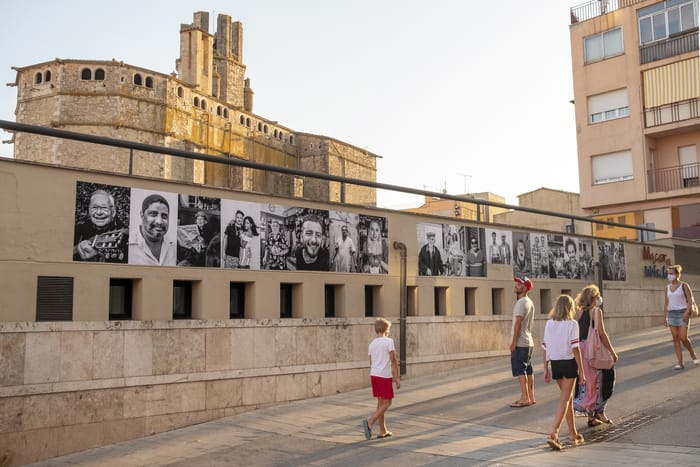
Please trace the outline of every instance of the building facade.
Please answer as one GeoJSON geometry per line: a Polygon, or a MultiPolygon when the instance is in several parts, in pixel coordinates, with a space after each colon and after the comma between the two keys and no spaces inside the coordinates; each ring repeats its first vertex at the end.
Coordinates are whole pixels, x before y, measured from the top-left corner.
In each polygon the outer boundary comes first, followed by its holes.
{"type": "MultiPolygon", "coordinates": [[[[17,104],[16,121],[202,153],[223,158],[230,158],[365,180],[376,181],[376,155],[331,137],[298,132],[270,119],[253,113],[253,93],[243,60],[243,29],[240,22],[233,22],[228,15],[218,14],[216,33],[209,33],[209,13],[196,12],[192,24],[182,24],[180,30],[180,56],[176,62],[176,73],[166,74],[113,60],[109,61],[57,59],[16,69],[17,104]]],[[[166,155],[138,152],[97,145],[83,145],[69,141],[18,133],[14,137],[14,158],[87,168],[92,168],[286,196],[353,203],[370,206],[376,205],[376,191],[372,189],[267,172],[262,170],[174,158],[166,155]]]]}
{"type": "MultiPolygon", "coordinates": [[[[646,226],[668,231],[668,234],[657,234],[657,238],[671,237],[700,240],[700,185],[698,157],[700,142],[700,58],[698,54],[698,0],[633,0],[621,2],[602,0],[591,2],[572,8],[570,29],[581,199],[581,208],[598,219],[646,226]]],[[[636,239],[632,230],[622,231],[599,226],[596,235],[636,239]]]]}

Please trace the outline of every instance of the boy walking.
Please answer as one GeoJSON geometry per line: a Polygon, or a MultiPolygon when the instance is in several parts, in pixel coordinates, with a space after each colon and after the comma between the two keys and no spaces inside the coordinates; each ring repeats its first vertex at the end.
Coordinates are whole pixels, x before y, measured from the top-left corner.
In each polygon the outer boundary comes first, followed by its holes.
{"type": "Polygon", "coordinates": [[[377,398],[377,407],[373,415],[368,419],[363,420],[364,435],[366,440],[371,439],[372,435],[371,427],[378,421],[380,431],[377,437],[379,439],[392,436],[391,432],[387,430],[385,419],[385,413],[391,405],[394,394],[392,384],[392,376],[396,386],[396,390],[400,389],[400,379],[398,366],[396,358],[394,341],[388,335],[390,331],[391,323],[383,318],[378,318],[373,325],[377,336],[369,345],[370,373],[373,396],[377,398]]]}

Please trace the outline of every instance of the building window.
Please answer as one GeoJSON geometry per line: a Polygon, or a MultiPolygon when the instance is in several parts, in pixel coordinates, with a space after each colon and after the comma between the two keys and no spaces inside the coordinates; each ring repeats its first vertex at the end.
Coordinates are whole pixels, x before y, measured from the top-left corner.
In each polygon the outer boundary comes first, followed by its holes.
{"type": "Polygon", "coordinates": [[[188,281],[173,281],[173,319],[177,320],[180,319],[191,319],[192,315],[192,282],[188,281]]]}
{"type": "Polygon", "coordinates": [[[365,317],[371,317],[375,315],[375,295],[377,291],[378,287],[376,286],[366,285],[365,288],[365,294],[364,292],[365,298],[365,317]]]}
{"type": "Polygon", "coordinates": [[[589,123],[596,123],[608,120],[629,116],[628,99],[627,89],[622,89],[606,93],[588,97],[588,101],[589,123]]]}
{"type": "Polygon", "coordinates": [[[540,289],[540,314],[548,314],[553,305],[552,300],[552,293],[550,289],[540,289]]]}
{"type": "Polygon", "coordinates": [[[184,90],[182,86],[178,86],[177,89],[177,95],[179,98],[183,98],[184,96],[184,90]]]}
{"type": "Polygon", "coordinates": [[[49,70],[48,69],[45,73],[44,80],[46,82],[50,82],[52,77],[51,71],[49,70]]]}
{"type": "Polygon", "coordinates": [[[700,182],[699,176],[700,168],[698,162],[696,145],[690,145],[686,146],[678,147],[679,154],[680,170],[684,188],[699,186],[700,182]]]}
{"type": "Polygon", "coordinates": [[[201,108],[204,110],[208,109],[207,108],[207,103],[205,99],[202,99],[201,102],[201,108]]]}
{"type": "Polygon", "coordinates": [[[336,288],[339,286],[326,284],[324,290],[324,316],[327,318],[331,318],[335,317],[336,313],[336,288]]]}
{"type": "Polygon", "coordinates": [[[195,107],[199,107],[200,103],[199,97],[194,97],[193,102],[193,103],[195,107]]]}
{"type": "Polygon", "coordinates": [[[245,123],[245,119],[243,115],[242,114],[239,118],[239,123],[242,125],[246,124],[245,123]]]}
{"type": "Polygon", "coordinates": [[[73,297],[73,277],[39,276],[37,282],[36,321],[72,321],[73,297]]]}
{"type": "Polygon", "coordinates": [[[153,78],[149,76],[145,78],[145,86],[148,88],[152,88],[154,87],[153,78]]]}
{"type": "Polygon", "coordinates": [[[222,114],[222,108],[219,104],[216,109],[216,112],[217,116],[221,116],[222,114]]]}
{"type": "Polygon", "coordinates": [[[293,284],[280,284],[280,318],[293,318],[293,284]]]}
{"type": "Polygon", "coordinates": [[[258,122],[257,127],[257,131],[262,131],[263,127],[262,128],[262,123],[260,122],[258,122]]]}
{"type": "Polygon", "coordinates": [[[133,80],[135,85],[139,85],[140,87],[143,83],[142,82],[142,76],[139,74],[135,74],[133,80]]]}
{"type": "Polygon", "coordinates": [[[623,32],[621,26],[613,29],[589,36],[584,38],[584,61],[586,64],[598,61],[619,55],[624,52],[623,37],[623,32]]]}
{"type": "Polygon", "coordinates": [[[464,287],[464,300],[465,304],[464,315],[476,315],[476,288],[464,287]]]}
{"type": "Polygon", "coordinates": [[[223,110],[223,114],[224,118],[228,119],[229,117],[229,112],[227,108],[224,108],[223,110]]]}
{"type": "Polygon", "coordinates": [[[132,280],[128,279],[110,279],[109,302],[109,320],[130,320],[132,317],[132,280]]]}
{"type": "Polygon", "coordinates": [[[273,135],[276,139],[278,135],[278,131],[276,128],[273,133],[273,135]]]}
{"type": "Polygon", "coordinates": [[[294,142],[294,138],[291,134],[289,137],[289,144],[293,144],[294,142]]]}
{"type": "Polygon", "coordinates": [[[698,0],[666,0],[641,9],[637,12],[639,28],[639,35],[640,44],[644,44],[652,42],[666,39],[675,35],[680,34],[698,27],[698,0]]]}
{"type": "Polygon", "coordinates": [[[246,283],[230,282],[230,298],[229,319],[245,319],[245,301],[246,283]]]}
{"type": "Polygon", "coordinates": [[[500,315],[504,314],[505,304],[505,289],[501,288],[491,288],[492,308],[492,314],[496,315],[500,315]]]}
{"type": "Polygon", "coordinates": [[[41,72],[37,72],[35,76],[35,84],[39,84],[42,83],[43,77],[42,73],[41,72]]]}
{"type": "Polygon", "coordinates": [[[434,287],[434,316],[445,316],[447,307],[446,301],[447,297],[447,287],[434,287]]]}
{"type": "Polygon", "coordinates": [[[88,68],[84,68],[81,72],[81,79],[84,80],[91,80],[92,78],[92,73],[90,69],[88,68]]]}
{"type": "Polygon", "coordinates": [[[251,126],[251,120],[248,116],[248,118],[246,118],[246,125],[249,129],[251,126]]]}
{"type": "Polygon", "coordinates": [[[633,171],[632,154],[630,150],[600,155],[592,157],[592,170],[593,184],[597,185],[633,179],[633,171]]]}
{"type": "Polygon", "coordinates": [[[94,79],[96,80],[103,81],[105,78],[105,73],[104,69],[98,68],[95,72],[95,74],[94,79]]]}

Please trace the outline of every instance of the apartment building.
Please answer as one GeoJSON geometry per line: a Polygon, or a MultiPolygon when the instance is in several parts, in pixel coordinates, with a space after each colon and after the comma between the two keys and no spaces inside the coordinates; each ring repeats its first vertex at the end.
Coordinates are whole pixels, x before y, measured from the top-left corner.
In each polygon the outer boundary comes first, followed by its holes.
{"type": "MultiPolygon", "coordinates": [[[[597,0],[572,8],[570,31],[580,184],[580,199],[583,210],[594,218],[666,230],[669,234],[655,234],[657,239],[669,237],[696,240],[700,239],[700,186],[698,156],[700,141],[700,59],[698,53],[698,0],[597,0]]],[[[599,224],[594,227],[594,236],[633,239],[636,233],[630,229],[613,229],[599,224]]]]}

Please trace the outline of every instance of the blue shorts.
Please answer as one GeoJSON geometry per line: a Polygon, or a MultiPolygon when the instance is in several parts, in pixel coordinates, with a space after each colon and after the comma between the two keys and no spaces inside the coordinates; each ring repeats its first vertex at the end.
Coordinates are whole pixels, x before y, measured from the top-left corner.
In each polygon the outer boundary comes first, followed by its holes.
{"type": "Polygon", "coordinates": [[[688,321],[683,321],[683,316],[686,311],[686,308],[678,310],[668,310],[667,322],[668,326],[675,326],[679,327],[683,326],[688,327],[688,321]]]}
{"type": "Polygon", "coordinates": [[[523,375],[533,375],[533,368],[531,364],[531,360],[534,347],[516,347],[514,352],[511,353],[511,363],[512,375],[515,377],[523,375]]]}

